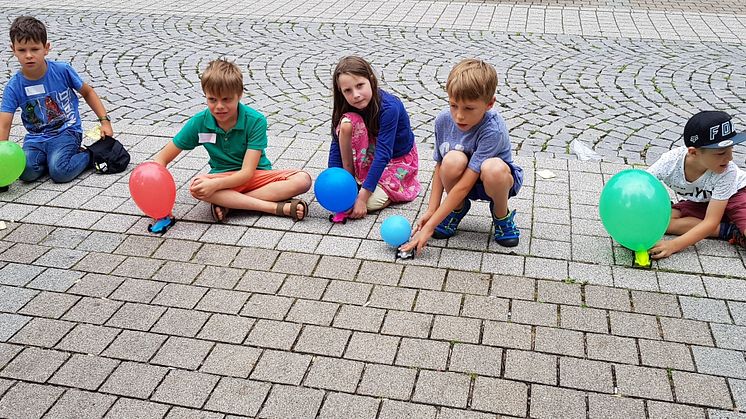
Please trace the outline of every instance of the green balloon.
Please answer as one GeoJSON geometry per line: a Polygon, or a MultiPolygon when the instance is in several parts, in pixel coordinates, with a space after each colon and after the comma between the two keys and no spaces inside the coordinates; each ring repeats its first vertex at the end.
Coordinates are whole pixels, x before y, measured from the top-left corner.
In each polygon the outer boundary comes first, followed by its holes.
{"type": "Polygon", "coordinates": [[[17,143],[9,141],[0,141],[0,187],[9,185],[15,181],[24,171],[26,164],[26,159],[24,151],[17,143]]]}
{"type": "Polygon", "coordinates": [[[599,211],[603,225],[612,238],[625,247],[637,252],[646,251],[662,238],[669,224],[671,212],[671,205],[667,191],[661,182],[651,174],[643,170],[635,169],[629,169],[621,172],[612,177],[605,185],[600,196],[599,211]]]}

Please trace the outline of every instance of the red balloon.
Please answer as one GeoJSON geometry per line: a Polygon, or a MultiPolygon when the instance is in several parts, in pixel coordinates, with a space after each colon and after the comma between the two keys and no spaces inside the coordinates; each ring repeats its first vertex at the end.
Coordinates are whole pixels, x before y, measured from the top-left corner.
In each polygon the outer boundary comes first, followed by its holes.
{"type": "Polygon", "coordinates": [[[129,184],[130,193],[137,206],[147,215],[155,219],[159,219],[170,215],[175,204],[176,190],[174,179],[168,170],[161,164],[154,162],[144,162],[136,167],[130,175],[129,184]]]}

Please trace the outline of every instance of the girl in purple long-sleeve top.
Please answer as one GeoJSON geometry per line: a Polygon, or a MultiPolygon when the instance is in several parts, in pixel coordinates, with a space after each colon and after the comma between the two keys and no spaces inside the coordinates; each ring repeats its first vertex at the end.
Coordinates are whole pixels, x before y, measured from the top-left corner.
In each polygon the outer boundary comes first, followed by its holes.
{"type": "Polygon", "coordinates": [[[385,91],[378,88],[378,81],[370,64],[360,57],[348,56],[340,60],[333,73],[333,112],[331,125],[333,139],[330,149],[328,167],[342,167],[353,175],[361,187],[354,205],[348,216],[352,218],[362,218],[369,212],[381,209],[392,203],[413,201],[421,190],[417,176],[419,160],[408,115],[400,99],[385,91]]]}

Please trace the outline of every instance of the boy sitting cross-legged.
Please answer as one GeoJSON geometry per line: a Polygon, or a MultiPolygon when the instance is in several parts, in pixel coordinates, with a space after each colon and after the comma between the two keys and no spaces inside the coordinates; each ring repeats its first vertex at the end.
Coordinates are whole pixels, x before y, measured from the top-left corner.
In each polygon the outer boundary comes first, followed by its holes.
{"type": "Polygon", "coordinates": [[[218,222],[224,222],[230,209],[252,210],[291,217],[298,222],[308,214],[308,204],[302,200],[290,198],[308,191],[311,185],[311,178],[309,174],[300,170],[274,170],[265,154],[267,143],[267,122],[263,115],[240,102],[243,92],[243,80],[241,71],[236,64],[225,60],[211,61],[201,77],[201,85],[207,101],[207,108],[191,118],[176,136],[154,157],[155,161],[166,166],[183,150],[191,150],[198,146],[204,146],[209,155],[210,173],[197,175],[191,182],[190,191],[195,198],[210,203],[213,217],[218,222]]]}
{"type": "Polygon", "coordinates": [[[419,253],[431,237],[438,239],[449,238],[455,234],[459,224],[471,207],[471,200],[486,200],[490,202],[490,209],[493,220],[495,241],[502,246],[511,247],[518,245],[520,233],[514,222],[515,212],[508,209],[508,199],[516,195],[522,184],[523,170],[513,162],[507,126],[498,112],[492,109],[496,99],[497,74],[492,66],[480,60],[466,59],[457,64],[450,72],[446,86],[450,109],[442,111],[435,121],[435,144],[434,159],[436,163],[428,207],[415,228],[415,234],[411,241],[401,247],[401,251],[409,251],[416,248],[419,253]],[[444,189],[448,194],[441,204],[444,189]]]}

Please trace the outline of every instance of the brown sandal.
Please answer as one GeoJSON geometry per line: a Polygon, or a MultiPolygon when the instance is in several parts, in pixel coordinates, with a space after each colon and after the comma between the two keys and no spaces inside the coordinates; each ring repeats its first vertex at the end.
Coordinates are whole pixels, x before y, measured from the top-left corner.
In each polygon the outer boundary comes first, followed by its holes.
{"type": "Polygon", "coordinates": [[[226,222],[228,214],[229,214],[230,210],[229,208],[220,206],[213,204],[211,204],[211,213],[214,220],[214,221],[218,223],[222,223],[226,222]],[[219,217],[216,210],[219,208],[221,210],[222,214],[222,218],[219,217]]]}
{"type": "Polygon", "coordinates": [[[299,199],[294,199],[282,202],[278,202],[275,211],[276,215],[283,216],[289,216],[295,221],[299,221],[304,219],[308,212],[308,203],[303,200],[299,199]],[[299,205],[304,207],[303,216],[298,218],[297,213],[298,207],[299,205]],[[284,205],[290,203],[290,211],[289,215],[284,214],[284,205]]]}

